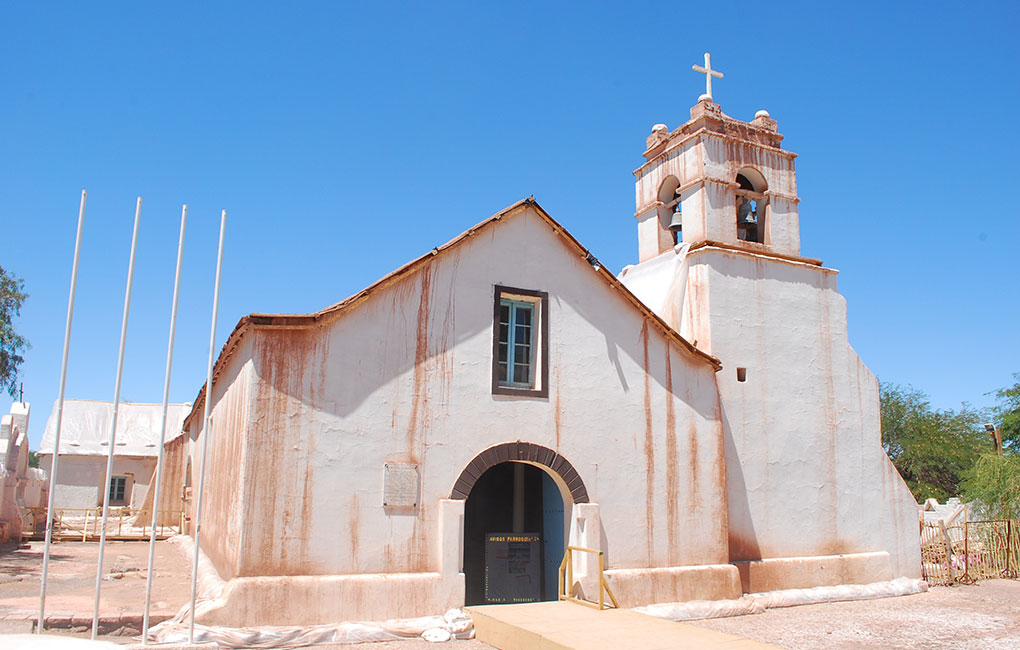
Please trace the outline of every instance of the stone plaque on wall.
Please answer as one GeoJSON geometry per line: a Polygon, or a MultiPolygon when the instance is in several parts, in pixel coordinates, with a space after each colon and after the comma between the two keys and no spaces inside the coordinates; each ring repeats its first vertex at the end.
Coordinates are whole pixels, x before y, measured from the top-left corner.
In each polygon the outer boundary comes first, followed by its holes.
{"type": "Polygon", "coordinates": [[[418,465],[405,463],[384,463],[384,488],[383,507],[414,508],[418,506],[419,482],[419,470],[418,465]]]}
{"type": "Polygon", "coordinates": [[[485,602],[494,604],[535,602],[541,599],[542,585],[541,537],[538,533],[487,533],[485,540],[485,569],[484,592],[485,602]]]}

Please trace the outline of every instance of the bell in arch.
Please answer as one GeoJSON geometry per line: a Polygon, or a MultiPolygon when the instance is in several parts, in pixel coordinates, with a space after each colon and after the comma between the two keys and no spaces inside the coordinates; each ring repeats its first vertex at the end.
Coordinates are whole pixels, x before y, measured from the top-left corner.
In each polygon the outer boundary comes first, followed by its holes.
{"type": "Polygon", "coordinates": [[[675,210],[672,214],[671,220],[667,228],[672,232],[676,233],[682,231],[682,214],[678,203],[675,210]]]}
{"type": "Polygon", "coordinates": [[[747,197],[741,197],[741,202],[738,208],[737,221],[738,225],[752,225],[756,224],[756,213],[747,197]]]}

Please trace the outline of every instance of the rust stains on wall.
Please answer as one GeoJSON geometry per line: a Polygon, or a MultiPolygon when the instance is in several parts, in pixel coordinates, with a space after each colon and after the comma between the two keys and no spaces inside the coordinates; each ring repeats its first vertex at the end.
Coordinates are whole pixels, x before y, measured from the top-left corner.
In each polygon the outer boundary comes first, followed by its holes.
{"type": "Polygon", "coordinates": [[[419,455],[417,432],[427,426],[427,404],[428,396],[426,388],[427,375],[428,343],[431,294],[431,285],[433,269],[431,264],[427,264],[418,274],[420,285],[419,304],[417,312],[415,344],[415,358],[413,374],[412,399],[406,435],[406,451],[411,462],[420,462],[419,455]]]}
{"type": "MultiPolygon", "coordinates": [[[[307,442],[307,449],[305,453],[303,466],[304,470],[301,474],[302,487],[300,503],[300,515],[298,541],[300,549],[300,556],[303,564],[309,560],[309,550],[312,542],[314,514],[313,506],[314,502],[315,470],[313,462],[316,456],[316,437],[312,435],[302,436],[307,442]]],[[[324,362],[320,365],[325,366],[324,362]]]]}
{"type": "MultiPolygon", "coordinates": [[[[161,525],[177,525],[181,522],[177,512],[183,510],[185,505],[183,499],[188,452],[189,436],[185,433],[165,443],[163,461],[164,465],[158,510],[161,525]]],[[[151,508],[151,501],[154,497],[154,490],[151,486],[147,493],[144,508],[151,508]]],[[[151,524],[152,515],[150,511],[147,523],[151,524]]],[[[186,513],[189,518],[191,513],[186,513]]]]}
{"type": "MultiPolygon", "coordinates": [[[[448,412],[454,371],[454,346],[456,338],[455,295],[456,275],[460,257],[452,256],[442,263],[425,261],[419,270],[404,283],[408,288],[401,287],[401,291],[407,292],[402,309],[404,314],[415,308],[407,303],[417,295],[416,321],[414,327],[414,365],[412,373],[410,403],[404,437],[406,462],[418,463],[424,469],[429,444],[430,432],[436,418],[435,410],[448,412]]],[[[401,558],[397,563],[407,571],[428,571],[431,556],[428,518],[429,504],[422,504],[417,508],[409,537],[399,546],[401,558]]],[[[423,494],[431,477],[423,471],[420,478],[423,494]]]]}
{"type": "Polygon", "coordinates": [[[315,572],[310,552],[314,523],[315,435],[307,429],[307,411],[317,408],[317,402],[326,398],[326,374],[323,369],[328,353],[328,341],[322,328],[258,330],[253,355],[258,376],[252,422],[249,433],[249,479],[246,483],[245,504],[250,531],[245,545],[243,575],[282,575],[315,572]]]}
{"type": "Polygon", "coordinates": [[[753,533],[747,536],[741,536],[737,530],[730,529],[728,537],[730,562],[746,560],[758,560],[762,559],[760,549],[756,538],[753,533]]]}
{"type": "MultiPolygon", "coordinates": [[[[247,425],[248,405],[248,381],[240,374],[237,379],[224,386],[222,394],[217,397],[220,388],[214,383],[208,449],[208,459],[205,463],[205,488],[202,527],[204,534],[202,540],[203,547],[216,566],[222,577],[227,579],[236,575],[243,531],[240,518],[237,514],[235,506],[241,499],[243,487],[237,476],[244,472],[244,431],[247,425]]],[[[200,470],[202,462],[200,455],[196,454],[193,469],[200,470]]]]}
{"type": "Polygon", "coordinates": [[[646,479],[645,516],[647,535],[647,553],[649,565],[654,561],[654,479],[655,470],[654,461],[654,444],[652,424],[651,391],[649,370],[648,329],[647,320],[642,323],[641,335],[643,350],[644,387],[644,408],[645,416],[644,451],[646,462],[646,479]]]}
{"type": "Polygon", "coordinates": [[[554,369],[554,379],[555,383],[554,398],[554,418],[555,440],[555,450],[559,453],[561,444],[561,421],[562,413],[561,390],[561,369],[558,362],[554,369]]]}
{"type": "Polygon", "coordinates": [[[446,307],[439,345],[436,351],[437,369],[442,380],[439,390],[439,399],[446,415],[450,415],[450,398],[452,391],[454,356],[456,337],[456,302],[457,272],[460,261],[460,250],[451,253],[445,269],[449,275],[449,283],[447,289],[442,293],[446,300],[446,307]]]}
{"type": "Polygon", "coordinates": [[[348,529],[350,540],[350,551],[352,567],[356,570],[360,564],[359,559],[360,533],[360,510],[358,493],[355,491],[351,496],[349,508],[348,529]]]}
{"type": "Polygon", "coordinates": [[[429,547],[424,521],[426,506],[422,505],[419,509],[418,514],[414,519],[411,535],[406,546],[407,570],[413,572],[428,571],[429,547]]]}
{"type": "MultiPolygon", "coordinates": [[[[689,470],[688,511],[692,521],[696,520],[701,501],[702,489],[699,483],[699,452],[698,427],[692,415],[688,422],[687,431],[687,453],[689,460],[689,470]]],[[[725,478],[725,467],[722,426],[718,408],[714,414],[714,420],[717,424],[716,433],[716,439],[719,445],[716,465],[718,477],[725,478]]],[[[687,404],[693,404],[693,398],[691,388],[692,381],[685,382],[683,402],[687,404]]],[[[721,494],[725,495],[724,483],[718,483],[721,488],[721,494]]]]}
{"type": "Polygon", "coordinates": [[[671,352],[669,344],[665,345],[666,417],[665,443],[666,447],[666,499],[668,558],[670,565],[675,565],[679,563],[680,550],[679,545],[679,520],[678,516],[679,500],[679,453],[677,447],[676,422],[671,363],[671,352]]]}
{"type": "MultiPolygon", "coordinates": [[[[280,488],[278,483],[285,473],[278,470],[287,463],[285,442],[287,395],[291,359],[284,360],[281,354],[298,352],[285,342],[289,331],[277,332],[258,332],[255,348],[256,369],[258,374],[252,427],[250,433],[250,480],[246,489],[244,506],[252,526],[245,546],[243,575],[260,575],[274,572],[275,565],[286,557],[282,536],[288,517],[277,509],[280,488]]],[[[294,363],[303,363],[295,358],[294,363]]]]}
{"type": "MultiPolygon", "coordinates": [[[[688,456],[690,477],[689,476],[688,507],[689,513],[694,516],[700,505],[701,493],[702,491],[699,482],[698,435],[696,423],[692,419],[687,426],[687,452],[688,456]]],[[[724,469],[725,463],[720,455],[718,466],[724,469]]]]}

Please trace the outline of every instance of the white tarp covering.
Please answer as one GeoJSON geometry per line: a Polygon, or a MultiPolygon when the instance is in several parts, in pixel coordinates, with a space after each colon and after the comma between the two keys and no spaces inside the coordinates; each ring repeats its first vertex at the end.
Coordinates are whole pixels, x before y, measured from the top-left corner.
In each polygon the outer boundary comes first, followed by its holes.
{"type": "Polygon", "coordinates": [[[872,599],[921,593],[927,591],[928,585],[924,580],[902,577],[894,580],[861,585],[845,585],[783,590],[745,595],[736,600],[696,601],[656,604],[635,608],[636,612],[676,621],[692,620],[761,613],[766,609],[820,603],[872,599]]]}
{"type": "MultiPolygon", "coordinates": [[[[269,626],[254,628],[209,627],[195,624],[195,643],[215,643],[222,648],[271,648],[301,646],[329,643],[367,643],[420,637],[433,642],[443,642],[453,638],[468,639],[473,637],[474,632],[471,617],[459,609],[452,609],[442,616],[433,616],[410,619],[395,619],[377,623],[346,623],[311,626],[269,626]]],[[[188,643],[188,622],[186,616],[182,621],[173,620],[162,623],[150,630],[151,638],[159,643],[188,643]]]]}
{"type": "MultiPolygon", "coordinates": [[[[113,415],[113,402],[65,399],[63,410],[60,455],[108,455],[108,443],[113,415]]],[[[115,455],[140,456],[157,456],[158,447],[162,417],[162,404],[147,404],[120,402],[118,411],[115,455]]],[[[191,404],[169,404],[167,414],[166,441],[175,438],[181,431],[184,419],[190,411],[191,404]]],[[[53,454],[56,431],[56,417],[57,403],[55,402],[46,426],[39,453],[53,454]]]]}
{"type": "Polygon", "coordinates": [[[634,611],[648,615],[675,621],[682,621],[735,616],[750,614],[758,614],[764,611],[765,607],[747,594],[738,599],[718,600],[698,600],[682,602],[650,604],[646,606],[634,608],[634,611]]]}

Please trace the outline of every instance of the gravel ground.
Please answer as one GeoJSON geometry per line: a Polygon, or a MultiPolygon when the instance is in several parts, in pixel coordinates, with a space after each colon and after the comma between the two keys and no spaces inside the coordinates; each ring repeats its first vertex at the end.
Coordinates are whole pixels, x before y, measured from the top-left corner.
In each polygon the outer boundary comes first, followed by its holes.
{"type": "Polygon", "coordinates": [[[866,601],[830,603],[767,610],[763,614],[692,622],[703,627],[777,645],[792,650],[881,648],[891,650],[937,649],[972,650],[985,649],[1020,650],[1020,582],[1008,580],[987,580],[972,586],[935,587],[922,594],[866,601]]]}

